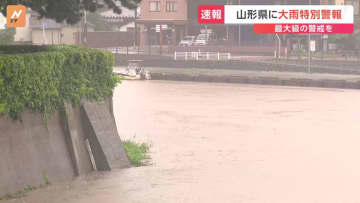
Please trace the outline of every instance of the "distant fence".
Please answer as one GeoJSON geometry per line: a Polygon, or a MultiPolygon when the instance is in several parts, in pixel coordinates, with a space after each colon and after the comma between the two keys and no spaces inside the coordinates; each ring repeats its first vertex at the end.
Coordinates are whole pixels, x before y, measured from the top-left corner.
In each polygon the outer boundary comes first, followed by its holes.
{"type": "Polygon", "coordinates": [[[231,60],[231,53],[210,52],[209,52],[174,52],[174,60],[186,60],[184,61],[193,60],[213,60],[220,61],[227,60],[231,60]]]}
{"type": "MultiPolygon", "coordinates": [[[[199,50],[202,52],[221,52],[230,53],[233,55],[242,55],[273,56],[274,54],[274,50],[276,50],[276,46],[261,45],[255,46],[214,46],[209,45],[205,46],[191,46],[187,47],[175,46],[170,46],[168,47],[168,51],[169,53],[180,52],[198,52],[199,50]]],[[[285,47],[282,47],[282,56],[285,52],[285,47]]]]}
{"type": "MultiPolygon", "coordinates": [[[[283,60],[278,63],[271,60],[265,60],[260,59],[250,60],[239,58],[235,58],[231,55],[231,60],[222,61],[212,60],[174,60],[174,56],[146,55],[137,55],[115,54],[115,58],[116,66],[128,66],[129,60],[140,60],[144,61],[140,64],[144,67],[161,67],[184,68],[196,68],[219,69],[233,69],[240,70],[263,71],[274,71],[297,72],[307,72],[308,68],[307,63],[302,63],[290,60],[283,60]]],[[[359,63],[356,61],[325,61],[313,60],[311,70],[315,73],[347,74],[351,74],[360,75],[359,63]]]]}
{"type": "Polygon", "coordinates": [[[140,54],[144,54],[145,50],[139,47],[129,46],[126,47],[114,47],[100,48],[96,48],[98,49],[112,52],[114,54],[135,54],[139,55],[140,54]]]}

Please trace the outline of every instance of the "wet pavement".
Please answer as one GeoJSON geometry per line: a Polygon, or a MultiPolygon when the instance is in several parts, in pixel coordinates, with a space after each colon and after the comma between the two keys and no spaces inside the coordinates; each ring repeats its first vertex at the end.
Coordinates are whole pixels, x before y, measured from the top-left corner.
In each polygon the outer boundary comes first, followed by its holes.
{"type": "Polygon", "coordinates": [[[56,203],[105,203],[134,202],[145,203],[194,202],[217,203],[221,202],[270,203],[313,203],[318,202],[335,203],[351,203],[360,202],[359,190],[360,186],[360,91],[353,90],[261,86],[233,84],[201,83],[156,81],[126,81],[116,89],[114,96],[114,107],[119,133],[122,139],[131,139],[151,143],[152,166],[138,167],[107,173],[98,173],[76,180],[70,184],[52,186],[32,192],[28,197],[8,202],[31,203],[51,202],[56,203]]]}

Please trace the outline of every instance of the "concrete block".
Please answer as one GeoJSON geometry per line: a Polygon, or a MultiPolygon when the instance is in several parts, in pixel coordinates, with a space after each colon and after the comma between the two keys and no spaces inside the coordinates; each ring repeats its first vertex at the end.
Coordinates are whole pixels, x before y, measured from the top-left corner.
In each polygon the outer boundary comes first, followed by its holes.
{"type": "Polygon", "coordinates": [[[108,105],[106,105],[106,101],[102,102],[84,102],[82,106],[83,123],[85,128],[87,132],[88,137],[95,161],[98,170],[111,170],[117,168],[125,168],[131,166],[126,153],[122,145],[122,142],[118,134],[114,118],[109,110],[108,105]]]}

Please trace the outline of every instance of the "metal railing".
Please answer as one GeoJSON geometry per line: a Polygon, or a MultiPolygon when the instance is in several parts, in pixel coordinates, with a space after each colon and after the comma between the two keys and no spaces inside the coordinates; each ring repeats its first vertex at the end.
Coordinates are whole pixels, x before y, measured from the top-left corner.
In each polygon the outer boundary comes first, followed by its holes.
{"type": "Polygon", "coordinates": [[[112,52],[114,54],[143,54],[144,52],[144,50],[143,50],[138,47],[111,47],[107,48],[98,48],[98,49],[112,52]]]}
{"type": "Polygon", "coordinates": [[[200,52],[174,52],[174,60],[186,60],[184,61],[193,60],[197,60],[195,61],[202,60],[209,60],[218,61],[231,60],[231,53],[212,52],[202,52],[198,51],[200,52]]]}

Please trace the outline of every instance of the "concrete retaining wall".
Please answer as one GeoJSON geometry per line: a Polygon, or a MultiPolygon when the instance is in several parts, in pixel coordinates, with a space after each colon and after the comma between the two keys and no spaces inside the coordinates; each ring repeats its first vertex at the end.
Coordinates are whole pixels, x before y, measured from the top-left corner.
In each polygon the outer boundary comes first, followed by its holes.
{"type": "MultiPolygon", "coordinates": [[[[218,69],[234,69],[238,70],[261,71],[269,71],[292,72],[307,72],[308,68],[306,63],[301,63],[297,65],[281,64],[266,63],[262,62],[241,60],[223,61],[175,61],[173,57],[167,56],[160,56],[138,55],[131,55],[115,54],[115,62],[116,66],[127,66],[129,60],[143,60],[142,65],[146,67],[160,67],[183,68],[195,68],[218,69]]],[[[343,74],[355,74],[360,75],[360,62],[322,62],[316,61],[311,69],[313,73],[320,73],[343,74]]]]}
{"type": "Polygon", "coordinates": [[[28,186],[37,186],[46,184],[44,178],[47,174],[51,182],[59,182],[72,179],[76,175],[72,163],[71,157],[67,147],[64,130],[61,123],[61,117],[58,112],[50,118],[47,129],[40,116],[31,112],[27,111],[23,113],[23,119],[22,123],[18,121],[15,122],[9,119],[4,118],[0,118],[0,130],[1,128],[0,138],[0,195],[11,193],[21,190],[28,186]]]}
{"type": "Polygon", "coordinates": [[[102,132],[96,132],[92,135],[88,134],[89,129],[93,128],[92,124],[100,121],[110,129],[116,129],[115,121],[109,106],[107,102],[97,103],[91,111],[102,111],[102,115],[88,119],[84,118],[84,114],[80,109],[80,107],[74,108],[70,105],[66,105],[66,111],[63,113],[56,112],[49,120],[46,127],[40,114],[34,113],[29,111],[25,111],[22,116],[22,122],[18,121],[14,121],[9,118],[0,117],[0,196],[17,192],[29,186],[37,186],[45,184],[45,176],[48,176],[50,182],[53,183],[68,181],[79,175],[87,174],[94,169],[87,146],[86,141],[87,138],[92,146],[91,139],[110,140],[117,143],[116,147],[120,149],[108,151],[114,145],[109,146],[108,142],[98,147],[103,151],[107,151],[107,154],[97,154],[92,149],[94,157],[103,155],[104,161],[112,160],[112,165],[106,170],[110,170],[119,166],[128,166],[129,162],[123,150],[120,138],[115,131],[109,139],[109,135],[102,132]],[[121,156],[121,160],[113,160],[113,157],[118,157],[121,156]],[[118,156],[119,150],[123,153],[118,156]],[[118,162],[120,161],[124,162],[124,164],[118,162]]]}
{"type": "Polygon", "coordinates": [[[260,77],[241,75],[243,76],[204,75],[206,74],[190,75],[182,73],[164,73],[152,72],[151,75],[152,80],[162,80],[181,81],[204,82],[234,83],[250,84],[271,85],[293,86],[308,87],[338,88],[360,89],[360,81],[343,80],[341,79],[337,80],[333,79],[318,79],[296,78],[292,78],[270,77],[260,77]]]}

